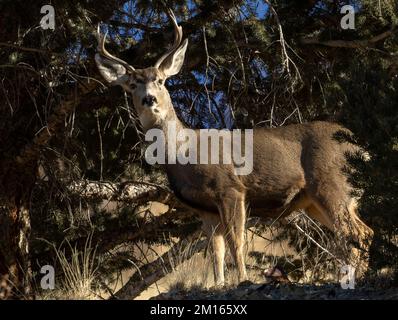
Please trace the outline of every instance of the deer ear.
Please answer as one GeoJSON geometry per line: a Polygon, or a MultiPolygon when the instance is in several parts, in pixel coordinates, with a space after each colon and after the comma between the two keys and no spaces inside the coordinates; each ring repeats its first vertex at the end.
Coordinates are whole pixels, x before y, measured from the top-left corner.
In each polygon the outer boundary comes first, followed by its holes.
{"type": "Polygon", "coordinates": [[[173,53],[168,56],[162,63],[159,67],[160,70],[168,77],[178,74],[183,64],[186,51],[188,43],[188,39],[185,39],[182,45],[173,53]]]}
{"type": "Polygon", "coordinates": [[[109,84],[114,85],[124,85],[128,81],[129,77],[124,66],[116,62],[110,60],[101,56],[98,52],[95,56],[95,60],[98,68],[102,76],[109,84]]]}

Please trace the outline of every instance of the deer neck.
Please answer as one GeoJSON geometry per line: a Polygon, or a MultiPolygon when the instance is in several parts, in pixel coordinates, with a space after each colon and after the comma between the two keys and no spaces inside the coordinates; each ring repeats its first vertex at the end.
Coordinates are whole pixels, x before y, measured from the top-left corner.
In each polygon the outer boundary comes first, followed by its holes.
{"type": "Polygon", "coordinates": [[[166,139],[166,141],[168,141],[170,137],[170,135],[176,135],[182,130],[186,128],[186,127],[179,119],[171,102],[170,103],[169,110],[164,120],[161,121],[159,128],[164,132],[166,139]]]}
{"type": "MultiPolygon", "coordinates": [[[[153,129],[157,130],[161,130],[164,138],[165,145],[166,151],[169,147],[178,149],[179,145],[183,142],[177,140],[177,136],[180,131],[187,128],[179,119],[170,100],[168,103],[167,108],[159,108],[160,110],[164,110],[164,114],[156,114],[156,116],[152,113],[144,113],[140,115],[140,118],[143,129],[146,134],[153,129]]],[[[167,151],[166,155],[167,158],[167,151]]]]}
{"type": "Polygon", "coordinates": [[[187,128],[179,119],[177,115],[171,102],[170,103],[170,110],[167,114],[166,118],[160,124],[159,129],[161,129],[164,135],[165,141],[164,140],[165,154],[165,170],[171,184],[173,184],[174,179],[172,178],[179,174],[174,165],[172,165],[177,163],[177,157],[178,151],[180,147],[183,142],[177,138],[179,133],[183,130],[187,128]]]}

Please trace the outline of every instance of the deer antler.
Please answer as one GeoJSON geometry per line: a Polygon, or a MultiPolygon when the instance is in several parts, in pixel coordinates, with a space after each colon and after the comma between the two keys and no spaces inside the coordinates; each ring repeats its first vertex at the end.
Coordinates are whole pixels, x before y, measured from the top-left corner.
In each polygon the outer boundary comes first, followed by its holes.
{"type": "Polygon", "coordinates": [[[178,48],[182,40],[183,33],[182,32],[182,27],[178,25],[176,18],[172,10],[171,9],[167,9],[167,13],[170,18],[172,21],[174,28],[174,42],[171,48],[164,54],[159,58],[155,65],[157,69],[165,59],[178,48]]]}
{"type": "Polygon", "coordinates": [[[98,42],[97,51],[106,58],[112,61],[119,63],[124,66],[127,70],[131,71],[135,71],[134,67],[133,67],[126,62],[110,54],[105,48],[105,40],[107,35],[107,31],[104,36],[101,34],[100,29],[100,25],[98,25],[97,30],[97,38],[98,42]]]}

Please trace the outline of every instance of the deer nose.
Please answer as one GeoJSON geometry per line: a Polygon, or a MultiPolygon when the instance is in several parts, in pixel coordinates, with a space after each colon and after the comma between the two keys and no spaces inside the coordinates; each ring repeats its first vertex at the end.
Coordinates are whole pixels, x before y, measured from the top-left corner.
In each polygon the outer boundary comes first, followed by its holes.
{"type": "Polygon", "coordinates": [[[147,105],[149,107],[153,106],[157,101],[156,97],[152,95],[148,95],[143,98],[142,103],[143,105],[147,105]]]}

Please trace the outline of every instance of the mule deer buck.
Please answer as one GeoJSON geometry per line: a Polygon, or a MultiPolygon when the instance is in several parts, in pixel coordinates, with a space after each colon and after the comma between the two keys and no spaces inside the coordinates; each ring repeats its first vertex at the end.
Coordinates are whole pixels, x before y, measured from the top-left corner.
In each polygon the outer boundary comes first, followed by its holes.
{"type": "MultiPolygon", "coordinates": [[[[359,151],[359,148],[347,142],[338,142],[334,136],[339,131],[350,132],[346,129],[334,123],[322,122],[315,122],[305,124],[289,125],[277,128],[257,128],[253,130],[253,171],[247,175],[236,175],[232,164],[165,164],[164,166],[171,186],[176,195],[192,207],[200,210],[204,229],[211,237],[216,284],[224,284],[224,266],[225,244],[228,244],[233,258],[238,270],[239,282],[247,279],[243,250],[247,206],[251,209],[251,214],[263,217],[285,217],[295,211],[302,209],[311,217],[318,221],[346,243],[353,240],[358,244],[360,248],[352,248],[346,261],[362,272],[367,269],[367,255],[373,231],[359,219],[357,209],[357,199],[350,194],[353,189],[342,170],[348,165],[345,154],[359,151]]],[[[168,131],[170,123],[174,124],[177,132],[185,128],[177,116],[165,84],[166,79],[177,74],[182,67],[188,43],[187,38],[182,42],[182,28],[178,24],[173,13],[169,9],[168,14],[174,26],[174,43],[166,53],[162,55],[153,67],[142,69],[136,69],[124,61],[110,54],[105,48],[105,35],[101,35],[98,28],[98,49],[95,59],[101,75],[111,85],[120,85],[127,92],[131,94],[134,105],[144,131],[154,128],[160,129],[165,133],[166,146],[169,141],[168,131]]]]}

